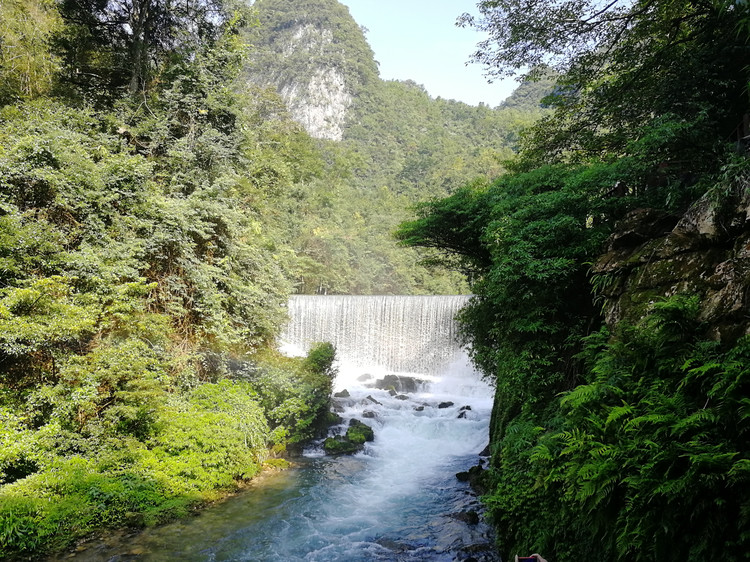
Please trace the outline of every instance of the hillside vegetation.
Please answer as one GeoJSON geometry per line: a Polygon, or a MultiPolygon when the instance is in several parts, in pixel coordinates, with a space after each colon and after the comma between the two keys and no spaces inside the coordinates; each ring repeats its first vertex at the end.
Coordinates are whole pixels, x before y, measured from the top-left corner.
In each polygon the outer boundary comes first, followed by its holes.
{"type": "Polygon", "coordinates": [[[343,5],[335,0],[257,0],[260,25],[252,29],[248,40],[254,45],[244,75],[249,82],[276,90],[292,107],[300,107],[296,119],[309,123],[311,108],[320,114],[311,127],[324,137],[316,141],[330,169],[323,179],[309,184],[311,196],[293,243],[304,260],[298,290],[303,293],[326,292],[353,294],[465,293],[463,278],[442,268],[424,267],[424,256],[408,248],[399,248],[391,234],[416,202],[432,197],[443,197],[476,177],[493,178],[504,171],[504,161],[512,157],[518,145],[520,130],[546,113],[539,103],[544,94],[530,87],[537,100],[496,109],[481,105],[477,108],[457,101],[431,98],[422,86],[410,81],[381,81],[367,38],[343,5]],[[334,141],[324,135],[333,122],[340,131],[340,140],[334,141]]]}
{"type": "Polygon", "coordinates": [[[747,151],[750,18],[745,3],[675,1],[520,3],[510,0],[480,2],[480,18],[464,20],[490,34],[476,56],[496,75],[525,69],[550,68],[560,76],[549,102],[554,111],[524,133],[520,156],[505,175],[491,183],[465,185],[446,198],[422,204],[416,218],[401,225],[398,236],[404,244],[442,250],[445,261],[472,275],[473,302],[462,314],[463,333],[476,362],[496,388],[491,431],[491,460],[485,499],[495,523],[503,557],[540,551],[548,560],[700,561],[720,555],[724,560],[745,560],[750,546],[750,450],[748,443],[750,365],[747,312],[750,162],[747,151]]]}
{"type": "Polygon", "coordinates": [[[449,292],[466,289],[463,274],[420,266],[420,253],[399,249],[391,232],[418,198],[446,195],[476,176],[495,176],[517,143],[520,127],[544,113],[540,110],[473,108],[454,101],[433,100],[415,83],[381,81],[361,30],[337,2],[257,2],[257,10],[235,0],[86,2],[62,0],[9,0],[0,2],[0,558],[36,557],[110,527],[151,525],[179,515],[238,486],[281,455],[295,451],[326,424],[335,350],[328,344],[317,345],[304,360],[278,357],[274,341],[286,320],[285,305],[291,292],[388,293],[449,292]],[[340,142],[314,138],[293,119],[293,108],[263,81],[256,64],[291,85],[316,64],[339,64],[353,90],[340,142]],[[274,58],[274,44],[282,49],[290,22],[314,17],[324,35],[334,37],[346,57],[327,50],[317,57],[274,58]]]}
{"type": "Polygon", "coordinates": [[[166,11],[166,4],[131,2],[123,13],[101,12],[94,4],[22,0],[0,3],[0,435],[0,557],[5,559],[59,549],[96,530],[116,526],[153,524],[178,515],[257,474],[266,460],[313,436],[327,414],[332,378],[333,348],[322,345],[305,361],[278,358],[270,348],[285,317],[284,308],[299,263],[284,230],[300,183],[320,173],[322,159],[307,134],[287,118],[277,98],[234,86],[246,50],[238,32],[251,16],[222,2],[202,3],[184,11],[166,11]],[[141,34],[124,33],[122,21],[134,28],[143,17],[141,34]]]}

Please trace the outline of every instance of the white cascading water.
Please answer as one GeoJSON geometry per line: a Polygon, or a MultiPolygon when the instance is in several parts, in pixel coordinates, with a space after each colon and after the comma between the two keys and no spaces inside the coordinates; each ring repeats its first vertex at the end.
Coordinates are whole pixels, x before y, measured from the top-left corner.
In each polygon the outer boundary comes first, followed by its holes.
{"type": "MultiPolygon", "coordinates": [[[[460,505],[451,503],[450,487],[456,483],[455,473],[477,463],[477,455],[487,443],[492,390],[471,366],[465,351],[457,343],[456,313],[468,302],[468,296],[294,296],[289,303],[290,322],[282,338],[284,350],[294,353],[305,352],[313,342],[328,341],[335,345],[339,362],[335,390],[350,394],[333,402],[344,421],[338,429],[342,434],[353,417],[373,427],[376,437],[358,456],[357,472],[336,477],[341,482],[320,505],[324,508],[303,526],[302,534],[317,538],[303,557],[291,550],[280,549],[273,559],[308,560],[454,560],[462,545],[478,541],[485,528],[446,530],[446,525],[457,524],[449,509],[461,510],[460,505]],[[411,392],[391,392],[374,384],[388,373],[420,381],[411,392]],[[394,559],[393,544],[400,551],[394,559]]],[[[319,446],[307,450],[309,457],[324,455],[319,446]]],[[[350,463],[340,463],[346,473],[351,467],[350,463]]],[[[288,535],[287,545],[299,542],[288,535]]]]}
{"type": "MultiPolygon", "coordinates": [[[[333,405],[344,421],[331,432],[343,433],[353,417],[373,427],[376,438],[355,455],[326,456],[319,442],[307,449],[297,468],[264,476],[251,490],[194,518],[140,534],[134,542],[138,560],[226,561],[269,562],[461,561],[496,562],[489,526],[476,516],[481,510],[478,500],[455,475],[479,463],[479,453],[486,446],[493,390],[480,379],[456,342],[455,314],[469,297],[384,297],[296,296],[289,303],[290,320],[283,349],[303,352],[311,342],[330,341],[336,345],[339,362],[335,388],[350,395],[334,399],[333,405]],[[376,381],[388,375],[398,374],[399,393],[376,381]]],[[[92,550],[93,559],[81,555],[80,560],[117,559],[92,550]]]]}
{"type": "Polygon", "coordinates": [[[457,343],[457,326],[454,317],[470,298],[463,295],[441,296],[313,296],[301,295],[291,297],[288,306],[290,320],[281,338],[283,351],[293,354],[304,354],[312,343],[326,341],[334,344],[344,376],[363,369],[377,372],[412,373],[431,376],[445,373],[447,366],[462,362],[466,364],[465,355],[457,343]]]}

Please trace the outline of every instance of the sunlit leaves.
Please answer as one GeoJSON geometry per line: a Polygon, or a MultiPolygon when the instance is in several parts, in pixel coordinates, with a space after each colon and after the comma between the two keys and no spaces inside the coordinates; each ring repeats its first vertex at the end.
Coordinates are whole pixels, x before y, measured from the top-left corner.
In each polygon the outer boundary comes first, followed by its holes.
{"type": "MultiPolygon", "coordinates": [[[[315,423],[327,408],[331,377],[292,361],[281,372],[285,388],[267,384],[264,410],[253,384],[224,380],[248,362],[247,355],[270,343],[282,322],[295,256],[283,232],[294,183],[320,174],[319,155],[311,140],[286,118],[276,120],[238,94],[233,81],[245,50],[237,32],[241,19],[190,22],[185,44],[159,44],[157,51],[181,48],[196,39],[197,52],[148,60],[148,68],[130,68],[139,80],[160,75],[160,81],[148,84],[149,96],[113,102],[120,90],[93,91],[104,84],[122,85],[123,71],[107,57],[123,49],[123,37],[91,35],[83,20],[72,23],[71,14],[87,5],[62,2],[68,26],[60,40],[81,39],[77,53],[66,49],[66,78],[87,76],[75,87],[101,104],[99,110],[67,105],[60,99],[40,99],[0,109],[0,511],[0,556],[54,549],[104,526],[143,525],[167,519],[257,473],[268,453],[270,420],[278,431],[277,449],[313,436],[315,423]],[[101,77],[84,74],[92,67],[102,71],[101,77]]],[[[183,8],[206,10],[210,4],[199,2],[183,8]]]]}
{"type": "Polygon", "coordinates": [[[97,318],[97,308],[80,303],[71,293],[70,281],[60,277],[40,279],[23,288],[4,289],[0,296],[0,351],[11,356],[19,356],[29,353],[52,350],[57,347],[74,346],[87,336],[94,335],[97,318]]]}
{"type": "Polygon", "coordinates": [[[62,28],[62,22],[52,0],[4,0],[0,5],[0,105],[20,99],[37,97],[49,92],[53,84],[60,66],[60,59],[54,52],[50,44],[52,36],[62,28]]]}

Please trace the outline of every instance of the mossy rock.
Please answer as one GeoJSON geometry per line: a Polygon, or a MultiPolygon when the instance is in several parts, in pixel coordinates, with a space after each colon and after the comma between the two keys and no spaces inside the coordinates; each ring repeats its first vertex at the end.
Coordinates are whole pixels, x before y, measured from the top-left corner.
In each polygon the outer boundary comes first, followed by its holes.
{"type": "Polygon", "coordinates": [[[361,443],[355,443],[343,436],[334,436],[326,439],[323,444],[323,447],[326,453],[330,455],[353,454],[362,450],[364,441],[361,443]]]}
{"type": "Polygon", "coordinates": [[[374,433],[371,427],[357,419],[352,419],[348,428],[345,436],[338,435],[334,437],[329,437],[324,441],[323,446],[326,453],[330,455],[351,454],[357,453],[363,449],[365,442],[374,441],[374,433]]]}
{"type": "Polygon", "coordinates": [[[352,419],[350,422],[350,427],[347,429],[346,436],[352,443],[363,444],[366,442],[374,440],[374,432],[372,428],[366,424],[356,419],[352,419]]]}
{"type": "Polygon", "coordinates": [[[479,464],[470,468],[468,471],[456,473],[456,478],[461,482],[468,482],[472,489],[479,494],[484,494],[488,491],[490,483],[488,479],[489,478],[488,473],[481,464],[479,464]]]}
{"type": "Polygon", "coordinates": [[[327,428],[333,425],[338,425],[343,422],[343,418],[335,412],[327,411],[324,417],[324,423],[327,428]]]}

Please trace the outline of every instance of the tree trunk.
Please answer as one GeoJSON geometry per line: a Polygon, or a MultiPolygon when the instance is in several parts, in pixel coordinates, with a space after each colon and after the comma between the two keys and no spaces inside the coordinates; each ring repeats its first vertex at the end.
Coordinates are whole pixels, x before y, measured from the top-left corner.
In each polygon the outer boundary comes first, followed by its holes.
{"type": "Polygon", "coordinates": [[[130,60],[132,67],[132,71],[129,88],[131,94],[137,93],[145,83],[145,80],[148,73],[148,39],[147,32],[151,15],[151,4],[152,0],[133,0],[130,24],[133,34],[130,60]]]}

